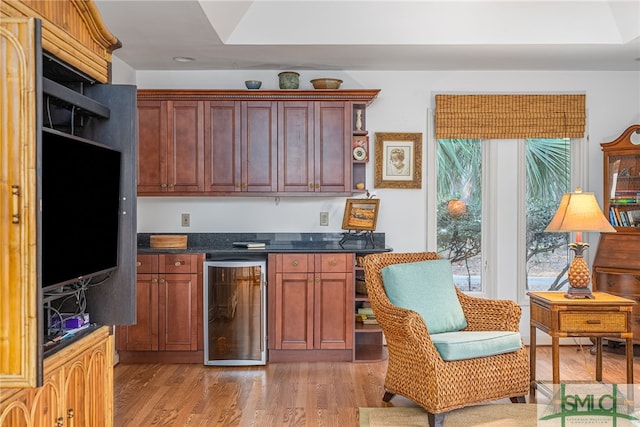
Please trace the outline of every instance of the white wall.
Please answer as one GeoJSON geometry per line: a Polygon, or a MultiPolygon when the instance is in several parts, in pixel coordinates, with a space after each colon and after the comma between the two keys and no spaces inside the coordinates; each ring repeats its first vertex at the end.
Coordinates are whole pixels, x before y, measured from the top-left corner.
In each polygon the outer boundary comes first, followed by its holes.
{"type": "MultiPolygon", "coordinates": [[[[344,81],[342,88],[382,89],[379,96],[367,110],[367,125],[372,146],[375,132],[421,132],[423,136],[423,165],[427,165],[426,140],[428,111],[434,109],[434,95],[438,93],[586,93],[588,115],[589,153],[589,182],[582,184],[583,190],[595,192],[602,206],[602,158],[600,143],[613,140],[630,125],[640,123],[640,72],[512,71],[433,71],[423,72],[367,71],[327,72],[297,70],[301,73],[301,89],[312,88],[308,80],[318,77],[337,77],[344,81]]],[[[282,197],[277,204],[275,197],[257,198],[176,198],[138,198],[138,232],[218,232],[241,231],[319,232],[340,231],[345,198],[314,198],[282,197]],[[322,210],[330,213],[329,227],[319,227],[319,214],[322,210]],[[191,228],[180,227],[180,213],[191,213],[191,228]]],[[[370,189],[381,201],[377,230],[386,233],[387,244],[397,252],[426,250],[426,187],[427,171],[423,170],[423,185],[421,190],[373,189],[373,162],[369,161],[366,178],[370,189]]],[[[258,79],[263,81],[263,89],[277,89],[279,71],[255,71],[238,70],[229,72],[215,71],[139,71],[135,73],[136,83],[140,89],[244,89],[243,80],[258,79]]],[[[512,298],[515,281],[515,263],[504,263],[502,268],[514,268],[512,272],[500,271],[497,296],[512,298]]],[[[116,77],[123,78],[121,82],[132,83],[131,74],[123,62],[114,62],[114,83],[118,83],[116,77]],[[116,73],[116,67],[125,67],[124,71],[116,73]]],[[[528,310],[523,310],[522,335],[528,335],[528,310]]],[[[591,258],[595,252],[595,243],[588,253],[591,258]]],[[[498,233],[497,238],[512,239],[498,233]]]]}

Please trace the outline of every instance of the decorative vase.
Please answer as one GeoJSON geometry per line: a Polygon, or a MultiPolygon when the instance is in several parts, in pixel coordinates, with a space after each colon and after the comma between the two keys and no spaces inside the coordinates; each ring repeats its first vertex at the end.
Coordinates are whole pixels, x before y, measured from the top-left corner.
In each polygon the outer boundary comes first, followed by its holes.
{"type": "Polygon", "coordinates": [[[299,89],[299,73],[291,71],[285,71],[278,74],[279,78],[279,85],[280,89],[299,89]]]}
{"type": "Polygon", "coordinates": [[[360,109],[356,110],[356,131],[361,131],[362,129],[362,110],[358,110],[360,109]]]}

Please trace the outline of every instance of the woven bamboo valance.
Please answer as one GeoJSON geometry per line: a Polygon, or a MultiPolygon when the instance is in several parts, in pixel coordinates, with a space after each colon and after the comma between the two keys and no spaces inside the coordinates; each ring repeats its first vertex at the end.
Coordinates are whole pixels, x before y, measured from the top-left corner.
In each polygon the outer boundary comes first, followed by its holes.
{"type": "Polygon", "coordinates": [[[436,139],[514,139],[537,138],[583,138],[585,131],[586,111],[584,94],[560,94],[556,95],[538,94],[515,95],[505,94],[471,95],[443,95],[435,96],[435,129],[436,139]]]}

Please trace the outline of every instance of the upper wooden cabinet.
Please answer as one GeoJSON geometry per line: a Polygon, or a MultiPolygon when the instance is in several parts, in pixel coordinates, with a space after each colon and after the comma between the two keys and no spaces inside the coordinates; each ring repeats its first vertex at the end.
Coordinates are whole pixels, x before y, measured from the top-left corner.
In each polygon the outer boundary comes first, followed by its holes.
{"type": "Polygon", "coordinates": [[[138,90],[139,136],[138,195],[154,196],[163,195],[308,195],[317,194],[348,195],[352,193],[352,151],[353,109],[355,104],[361,110],[377,96],[379,90],[336,91],[331,90],[315,91],[285,90],[273,91],[226,91],[138,90]],[[181,126],[171,126],[171,105],[189,102],[200,105],[204,112],[204,120],[184,120],[181,126]],[[170,182],[172,177],[182,176],[197,184],[183,186],[170,182]]]}
{"type": "Polygon", "coordinates": [[[307,193],[351,193],[351,169],[351,102],[339,101],[317,101],[313,102],[297,101],[279,102],[278,117],[278,155],[279,169],[278,191],[286,193],[298,192],[307,193]]]}
{"type": "Polygon", "coordinates": [[[204,191],[204,109],[202,101],[138,101],[138,117],[139,129],[138,152],[140,160],[138,166],[138,192],[151,194],[162,193],[197,193],[204,191]]]}
{"type": "Polygon", "coordinates": [[[2,0],[0,4],[0,12],[2,17],[30,17],[39,18],[42,23],[42,33],[41,37],[42,49],[101,83],[107,83],[111,81],[111,67],[112,51],[122,46],[120,41],[106,28],[97,8],[93,1],[83,0],[68,0],[64,2],[33,0],[2,0]]]}
{"type": "Polygon", "coordinates": [[[204,164],[205,192],[210,193],[260,192],[275,192],[277,188],[276,174],[277,160],[276,144],[277,118],[276,103],[271,101],[205,101],[205,137],[204,164]]]}

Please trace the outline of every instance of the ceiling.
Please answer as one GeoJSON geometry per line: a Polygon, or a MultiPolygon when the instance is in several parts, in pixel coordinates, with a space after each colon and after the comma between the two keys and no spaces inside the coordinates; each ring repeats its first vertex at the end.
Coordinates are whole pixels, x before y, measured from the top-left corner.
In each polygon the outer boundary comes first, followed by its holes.
{"type": "Polygon", "coordinates": [[[640,0],[494,0],[395,1],[369,0],[338,1],[324,0],[229,0],[95,0],[105,23],[122,44],[113,54],[136,70],[407,70],[601,70],[640,71],[640,0]],[[192,62],[175,62],[174,57],[194,58],[192,62]]]}

